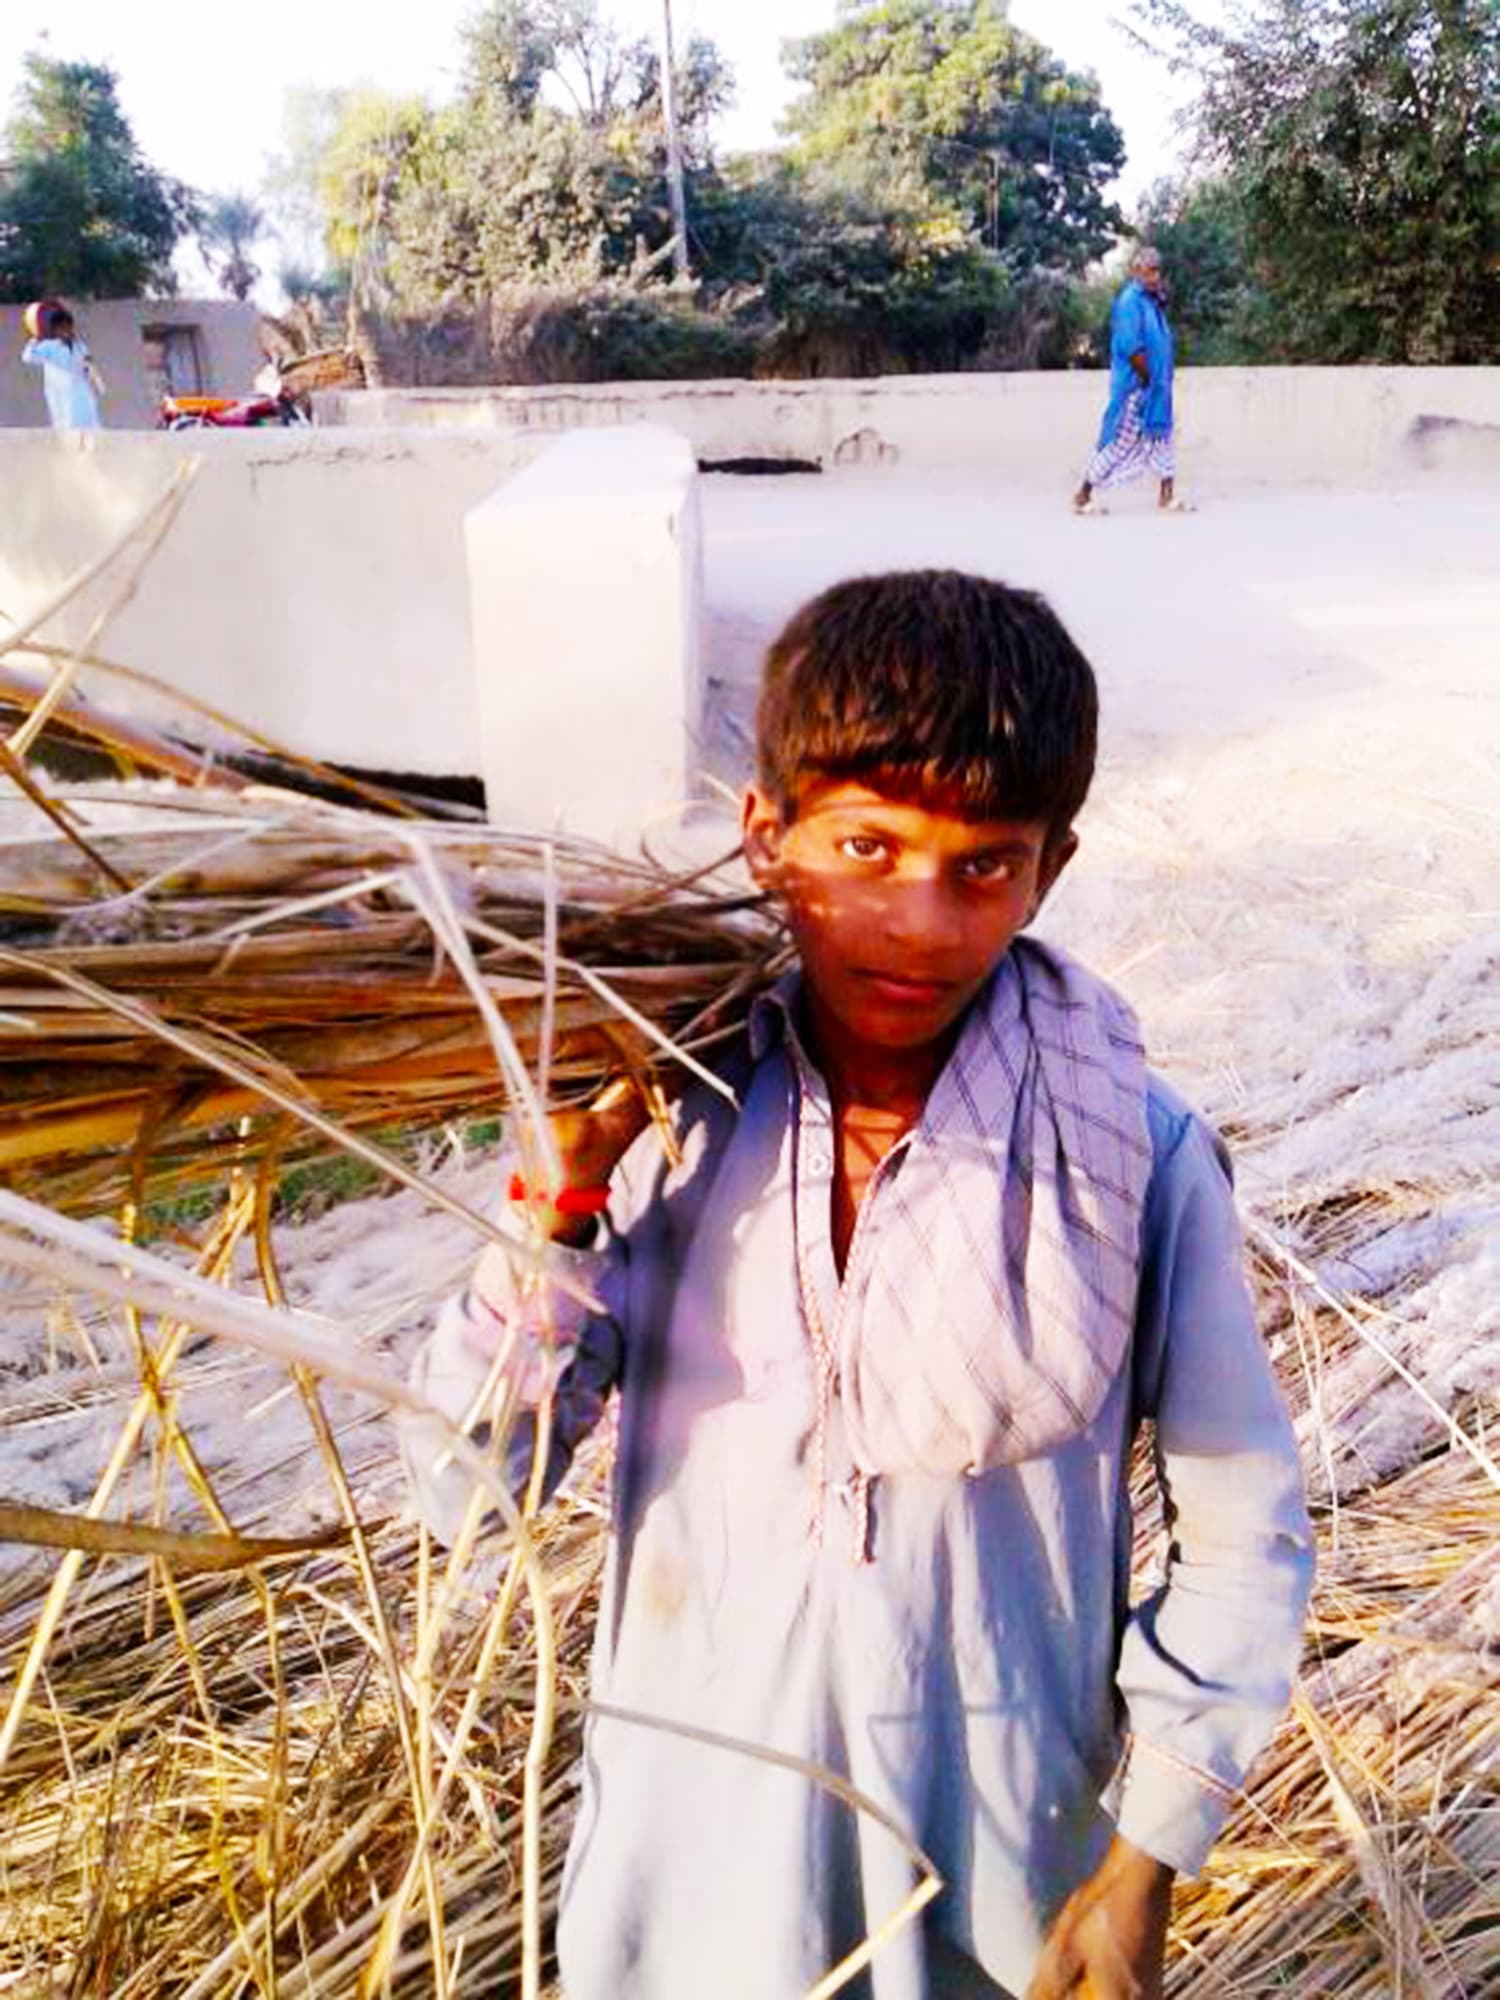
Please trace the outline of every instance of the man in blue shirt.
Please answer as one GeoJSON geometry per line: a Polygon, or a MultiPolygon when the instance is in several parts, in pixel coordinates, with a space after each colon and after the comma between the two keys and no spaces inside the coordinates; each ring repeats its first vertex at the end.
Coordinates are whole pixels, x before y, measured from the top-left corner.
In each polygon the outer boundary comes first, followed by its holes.
{"type": "Polygon", "coordinates": [[[1076,513],[1089,514],[1100,512],[1092,497],[1096,490],[1131,481],[1150,471],[1160,480],[1159,507],[1168,513],[1185,511],[1174,491],[1173,393],[1174,343],[1161,298],[1160,255],[1151,247],[1141,247],[1132,262],[1131,275],[1114,300],[1111,317],[1111,393],[1095,451],[1073,502],[1076,513]]]}

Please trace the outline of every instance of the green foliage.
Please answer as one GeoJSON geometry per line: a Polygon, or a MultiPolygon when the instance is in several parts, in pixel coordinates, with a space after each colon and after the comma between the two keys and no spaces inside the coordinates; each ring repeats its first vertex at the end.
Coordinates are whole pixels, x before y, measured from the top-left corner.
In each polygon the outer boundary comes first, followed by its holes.
{"type": "Polygon", "coordinates": [[[1014,273],[1046,267],[1081,270],[1109,246],[1122,221],[1102,192],[1124,161],[1123,137],[1103,107],[1094,78],[1070,72],[1034,39],[1011,26],[996,0],[844,0],[836,27],[788,46],[788,66],[808,91],[787,120],[795,159],[814,176],[860,190],[878,202],[949,216],[1002,255],[1014,273]]]}
{"type": "Polygon", "coordinates": [[[114,71],[100,65],[59,61],[32,52],[24,60],[24,78],[6,132],[0,178],[0,299],[19,302],[54,293],[90,299],[169,293],[173,289],[172,252],[197,219],[194,197],[185,186],[156,170],[144,159],[118,101],[114,71]]]}
{"type": "Polygon", "coordinates": [[[970,366],[990,370],[1054,370],[1107,364],[1109,316],[1115,285],[1100,278],[1080,279],[1069,273],[1037,271],[1028,274],[1012,283],[986,330],[984,341],[970,366]]]}
{"type": "Polygon", "coordinates": [[[350,273],[351,315],[373,312],[379,365],[427,379],[577,380],[750,371],[832,374],[988,365],[1064,365],[1086,347],[1068,276],[1108,241],[1115,217],[1099,190],[1120,159],[1120,140],[1089,79],[1073,77],[1007,24],[992,0],[906,0],[849,9],[834,34],[797,45],[817,76],[792,155],[720,163],[712,145],[713,121],[732,97],[732,80],[711,42],[693,40],[679,64],[677,95],[685,144],[695,297],[690,305],[668,283],[672,237],[658,56],[650,44],[621,36],[588,0],[490,0],[466,30],[464,70],[453,106],[442,111],[365,92],[295,99],[278,186],[285,216],[316,214],[325,257],[350,273]],[[846,41],[900,17],[903,55],[880,72],[908,110],[875,144],[846,41]],[[927,22],[932,60],[919,59],[919,17],[927,22]]]}
{"type": "Polygon", "coordinates": [[[1146,196],[1137,223],[1138,233],[1160,251],[1166,293],[1180,361],[1189,365],[1246,365],[1272,357],[1275,335],[1272,301],[1252,270],[1246,207],[1235,179],[1225,177],[1161,183],[1146,196]]]}
{"type": "Polygon", "coordinates": [[[316,186],[324,223],[325,247],[331,263],[349,271],[351,294],[360,305],[375,307],[394,304],[399,296],[388,265],[400,239],[396,216],[413,167],[431,136],[434,120],[424,101],[362,89],[342,93],[338,113],[318,164],[316,186]]]}
{"type": "Polygon", "coordinates": [[[725,319],[700,310],[662,286],[647,290],[607,280],[591,286],[528,286],[499,296],[492,307],[491,338],[496,380],[521,382],[698,379],[750,375],[755,363],[755,342],[750,335],[725,319]]]}
{"type": "Polygon", "coordinates": [[[1135,13],[1162,52],[1198,79],[1197,125],[1202,156],[1215,168],[1243,222],[1245,260],[1268,301],[1256,335],[1269,359],[1341,362],[1475,362],[1500,360],[1500,10],[1493,0],[1267,0],[1226,28],[1205,23],[1178,0],[1136,0],[1135,13]]]}
{"type": "Polygon", "coordinates": [[[444,114],[432,122],[413,147],[392,212],[387,277],[406,308],[437,310],[481,303],[498,289],[530,278],[547,283],[597,280],[630,270],[641,246],[657,247],[671,234],[664,184],[656,181],[642,136],[630,125],[603,130],[545,106],[521,120],[501,106],[444,114]]]}
{"type": "Polygon", "coordinates": [[[744,162],[720,176],[705,177],[695,189],[694,209],[708,282],[725,309],[760,336],[763,369],[777,374],[850,375],[959,367],[978,352],[1009,285],[1003,266],[951,218],[876,206],[855,192],[819,185],[784,161],[744,162]]]}
{"type": "Polygon", "coordinates": [[[260,268],[251,258],[249,250],[266,225],[264,211],[252,196],[241,192],[209,196],[204,205],[198,232],[205,257],[229,295],[241,301],[247,300],[260,274],[260,268]]]}
{"type": "Polygon", "coordinates": [[[529,118],[537,109],[543,83],[557,60],[557,40],[536,8],[523,0],[492,0],[463,30],[465,59],[463,96],[469,108],[501,108],[515,118],[529,118]]]}
{"type": "Polygon", "coordinates": [[[526,116],[536,110],[540,85],[549,76],[556,82],[579,118],[596,127],[608,127],[640,101],[643,69],[650,59],[650,43],[626,37],[602,15],[596,0],[497,0],[492,0],[469,31],[466,95],[486,85],[487,62],[520,60],[530,86],[510,107],[526,116]]]}
{"type": "MultiPolygon", "coordinates": [[[[626,37],[602,15],[596,0],[489,0],[465,30],[464,100],[468,106],[501,104],[511,115],[527,119],[539,109],[543,84],[550,78],[582,121],[603,130],[629,118],[660,124],[660,60],[652,41],[626,37]]],[[[678,59],[678,116],[686,146],[707,152],[709,125],[733,102],[733,79],[714,43],[697,35],[678,59]]]]}

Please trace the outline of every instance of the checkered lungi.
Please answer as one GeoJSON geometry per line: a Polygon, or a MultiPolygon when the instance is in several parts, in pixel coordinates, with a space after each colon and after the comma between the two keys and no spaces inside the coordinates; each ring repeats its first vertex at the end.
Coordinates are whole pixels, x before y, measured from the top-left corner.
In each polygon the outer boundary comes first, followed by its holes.
{"type": "Polygon", "coordinates": [[[1145,437],[1140,429],[1144,390],[1137,389],[1128,396],[1117,433],[1113,439],[1095,452],[1084,475],[1085,482],[1095,490],[1127,483],[1151,471],[1160,480],[1174,479],[1176,471],[1175,448],[1172,434],[1145,437]]]}

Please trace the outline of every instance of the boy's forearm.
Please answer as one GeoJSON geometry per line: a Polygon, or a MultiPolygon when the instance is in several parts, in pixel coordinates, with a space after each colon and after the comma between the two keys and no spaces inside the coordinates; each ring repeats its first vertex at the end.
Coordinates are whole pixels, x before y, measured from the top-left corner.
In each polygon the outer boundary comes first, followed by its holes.
{"type": "MultiPolygon", "coordinates": [[[[482,1406],[491,1389],[513,1412],[502,1469],[513,1492],[524,1491],[530,1477],[535,1435],[531,1412],[552,1389],[552,1420],[544,1498],[565,1475],[574,1446],[598,1420],[619,1371],[619,1335],[607,1319],[595,1322],[575,1294],[602,1290],[609,1257],[557,1245],[571,1289],[528,1284],[499,1246],[487,1247],[469,1284],[449,1297],[412,1363],[411,1384],[452,1422],[465,1425],[481,1448],[492,1449],[492,1431],[482,1406]]],[[[444,1426],[429,1417],[406,1416],[398,1424],[408,1476],[419,1513],[439,1540],[451,1543],[463,1521],[473,1483],[449,1458],[444,1426]]]]}
{"type": "Polygon", "coordinates": [[[1131,1739],[1113,1816],[1125,1836],[1187,1873],[1196,1873],[1238,1797],[1248,1770],[1285,1710],[1297,1662],[1314,1554],[1296,1442],[1269,1364],[1243,1278],[1241,1239],[1226,1173],[1206,1127],[1193,1120],[1167,1164],[1152,1230],[1138,1334],[1137,1387],[1143,1409],[1154,1421],[1158,1477],[1172,1530],[1165,1583],[1131,1611],[1122,1639],[1116,1681],[1131,1739]]]}

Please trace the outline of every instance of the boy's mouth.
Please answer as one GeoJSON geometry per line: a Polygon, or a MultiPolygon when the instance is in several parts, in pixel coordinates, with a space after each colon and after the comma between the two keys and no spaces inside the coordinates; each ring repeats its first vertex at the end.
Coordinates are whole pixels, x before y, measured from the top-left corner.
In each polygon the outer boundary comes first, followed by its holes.
{"type": "Polygon", "coordinates": [[[952,982],[913,977],[908,974],[865,969],[857,976],[882,999],[895,1004],[913,1006],[929,1006],[944,1000],[952,990],[952,982]]]}

